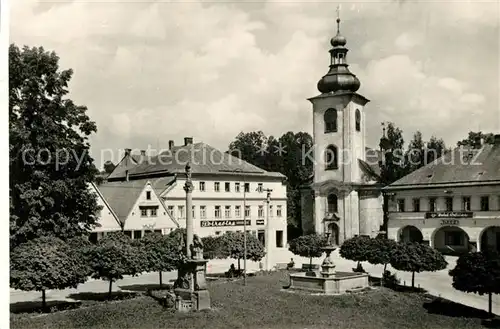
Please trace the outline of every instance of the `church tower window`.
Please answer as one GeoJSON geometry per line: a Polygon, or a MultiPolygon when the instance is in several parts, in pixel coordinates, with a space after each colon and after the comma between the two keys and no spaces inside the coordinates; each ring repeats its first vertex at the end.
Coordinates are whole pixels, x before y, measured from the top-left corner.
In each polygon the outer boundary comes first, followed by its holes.
{"type": "Polygon", "coordinates": [[[327,205],[328,213],[337,213],[338,211],[338,200],[337,195],[333,194],[329,194],[327,198],[327,205]]]}
{"type": "Polygon", "coordinates": [[[332,108],[330,108],[325,111],[324,116],[325,133],[337,132],[337,113],[336,109],[332,108]]]}
{"type": "Polygon", "coordinates": [[[355,116],[355,121],[356,131],[358,131],[358,133],[361,129],[361,115],[359,109],[356,109],[355,116]]]}
{"type": "Polygon", "coordinates": [[[334,145],[330,145],[326,148],[325,153],[325,158],[326,170],[329,170],[338,169],[338,153],[337,149],[334,145]]]}

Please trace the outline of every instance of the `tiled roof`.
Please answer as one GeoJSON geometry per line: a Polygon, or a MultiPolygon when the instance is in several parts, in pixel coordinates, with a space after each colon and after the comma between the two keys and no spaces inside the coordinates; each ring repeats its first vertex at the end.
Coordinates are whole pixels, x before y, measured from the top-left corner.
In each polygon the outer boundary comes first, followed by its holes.
{"type": "MultiPolygon", "coordinates": [[[[185,146],[178,146],[157,156],[150,157],[146,158],[137,165],[129,170],[129,177],[134,176],[152,174],[161,172],[174,174],[179,173],[184,173],[186,164],[189,160],[193,174],[208,174],[235,173],[242,172],[249,175],[285,178],[285,176],[279,173],[268,172],[238,158],[216,149],[209,145],[204,143],[196,143],[185,146]]],[[[125,176],[125,171],[119,174],[125,176]]]]}
{"type": "Polygon", "coordinates": [[[166,188],[176,179],[172,176],[153,179],[144,179],[125,181],[121,181],[107,182],[98,186],[97,187],[106,201],[116,214],[121,222],[124,223],[132,208],[146,184],[149,181],[158,196],[166,188]]]}
{"type": "Polygon", "coordinates": [[[409,186],[429,186],[443,184],[461,184],[459,183],[468,184],[473,183],[478,184],[495,181],[500,182],[500,145],[486,144],[480,149],[471,149],[457,148],[438,159],[413,172],[390,185],[388,188],[393,188],[409,186]]]}

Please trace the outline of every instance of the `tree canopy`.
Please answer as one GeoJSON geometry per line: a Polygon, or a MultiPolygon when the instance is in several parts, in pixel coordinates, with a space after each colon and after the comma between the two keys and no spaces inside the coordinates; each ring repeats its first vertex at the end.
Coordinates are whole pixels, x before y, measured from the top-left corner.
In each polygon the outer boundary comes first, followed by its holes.
{"type": "Polygon", "coordinates": [[[313,258],[314,257],[321,257],[323,252],[322,248],[327,245],[327,240],[325,236],[316,234],[310,234],[308,235],[301,236],[289,241],[289,250],[294,254],[303,257],[313,258]]]}
{"type": "Polygon", "coordinates": [[[341,246],[339,252],[342,257],[353,261],[360,262],[367,261],[367,256],[370,250],[371,246],[371,241],[370,237],[364,236],[356,236],[346,240],[341,246]]]}
{"type": "MultiPolygon", "coordinates": [[[[220,254],[218,258],[230,258],[238,260],[238,269],[240,269],[240,260],[244,258],[244,238],[245,236],[243,232],[238,232],[228,231],[219,237],[221,240],[220,244],[221,246],[219,250],[220,254]]],[[[266,253],[264,247],[260,241],[253,235],[247,231],[246,241],[247,249],[247,259],[254,261],[258,261],[262,260],[266,253]]]]}
{"type": "Polygon", "coordinates": [[[10,242],[12,247],[37,237],[49,235],[64,239],[89,231],[96,221],[95,215],[99,208],[95,196],[88,188],[88,183],[94,181],[98,172],[89,153],[89,137],[97,131],[96,124],[86,115],[87,107],[75,104],[66,96],[69,92],[68,85],[72,75],[72,70],[59,71],[59,57],[53,52],[48,52],[41,48],[18,47],[12,44],[9,49],[9,151],[10,191],[10,242]]]}
{"type": "Polygon", "coordinates": [[[12,249],[10,253],[10,287],[21,290],[28,291],[43,291],[43,303],[45,307],[45,290],[52,289],[76,288],[78,284],[83,283],[87,280],[88,272],[85,261],[85,259],[80,258],[74,249],[60,239],[47,237],[40,237],[19,245],[12,249]]]}

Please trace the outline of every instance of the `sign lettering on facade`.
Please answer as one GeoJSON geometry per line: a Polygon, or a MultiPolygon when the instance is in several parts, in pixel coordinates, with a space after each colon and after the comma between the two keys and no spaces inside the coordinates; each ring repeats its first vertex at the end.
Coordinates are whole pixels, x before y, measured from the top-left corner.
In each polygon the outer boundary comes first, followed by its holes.
{"type": "MultiPolygon", "coordinates": [[[[206,221],[201,221],[200,226],[203,227],[213,227],[232,226],[243,226],[245,221],[241,220],[208,220],[206,221]]],[[[246,220],[246,225],[251,225],[251,220],[246,220]]]]}
{"type": "Polygon", "coordinates": [[[455,219],[445,219],[441,220],[441,225],[459,225],[459,220],[455,219]]]}
{"type": "Polygon", "coordinates": [[[260,219],[262,220],[256,220],[256,225],[264,225],[264,220],[260,219]]]}
{"type": "Polygon", "coordinates": [[[428,212],[425,214],[425,218],[428,219],[435,218],[439,219],[444,218],[448,219],[449,218],[472,218],[474,213],[470,212],[428,212]]]}

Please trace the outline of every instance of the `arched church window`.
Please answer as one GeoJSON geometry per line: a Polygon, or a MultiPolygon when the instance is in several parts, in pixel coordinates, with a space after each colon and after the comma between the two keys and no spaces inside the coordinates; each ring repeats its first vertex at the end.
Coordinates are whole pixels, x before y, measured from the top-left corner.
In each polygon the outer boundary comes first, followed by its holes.
{"type": "Polygon", "coordinates": [[[356,131],[360,131],[361,123],[361,114],[359,110],[360,109],[356,109],[355,116],[355,121],[356,131]]]}
{"type": "Polygon", "coordinates": [[[336,132],[337,132],[337,113],[336,109],[332,108],[330,108],[325,111],[324,116],[325,133],[336,132]]]}
{"type": "Polygon", "coordinates": [[[338,153],[337,149],[334,145],[330,145],[326,148],[325,153],[325,158],[326,170],[329,170],[338,169],[338,153]]]}
{"type": "Polygon", "coordinates": [[[337,213],[338,211],[338,199],[336,194],[329,194],[327,198],[327,208],[329,213],[337,213]]]}

